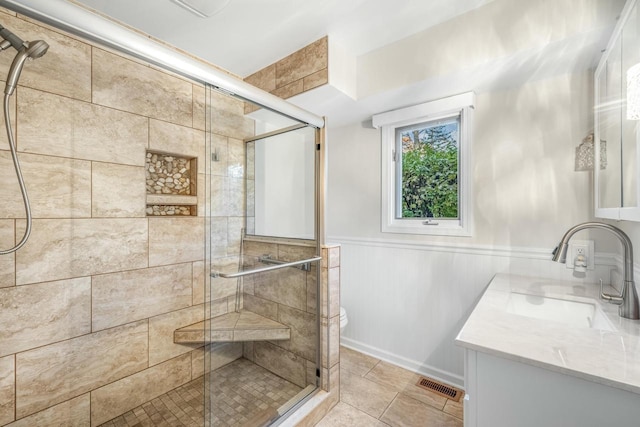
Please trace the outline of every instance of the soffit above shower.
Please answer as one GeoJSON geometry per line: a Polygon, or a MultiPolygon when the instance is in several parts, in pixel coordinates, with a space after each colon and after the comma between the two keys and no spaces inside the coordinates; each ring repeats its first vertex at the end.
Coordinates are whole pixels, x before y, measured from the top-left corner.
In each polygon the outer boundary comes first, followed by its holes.
{"type": "MultiPolygon", "coordinates": [[[[326,35],[331,37],[355,55],[360,55],[403,38],[486,4],[495,0],[398,0],[394,1],[382,0],[233,0],[229,4],[209,18],[199,17],[169,0],[71,0],[90,7],[217,65],[241,77],[245,77],[326,35]]],[[[192,6],[206,11],[207,0],[182,0],[192,6]]]]}

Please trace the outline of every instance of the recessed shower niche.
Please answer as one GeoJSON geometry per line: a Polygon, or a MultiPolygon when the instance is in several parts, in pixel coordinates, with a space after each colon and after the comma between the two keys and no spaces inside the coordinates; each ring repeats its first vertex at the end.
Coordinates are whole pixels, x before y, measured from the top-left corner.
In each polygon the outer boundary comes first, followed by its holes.
{"type": "Polygon", "coordinates": [[[146,216],[197,216],[197,191],[195,175],[197,171],[196,158],[193,158],[175,154],[147,151],[145,165],[146,187],[146,216]]]}

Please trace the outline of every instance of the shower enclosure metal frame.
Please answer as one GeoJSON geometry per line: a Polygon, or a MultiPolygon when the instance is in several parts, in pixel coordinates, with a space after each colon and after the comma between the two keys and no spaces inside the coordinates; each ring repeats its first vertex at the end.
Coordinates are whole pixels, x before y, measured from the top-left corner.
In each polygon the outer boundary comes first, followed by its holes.
{"type": "MultiPolygon", "coordinates": [[[[321,248],[324,243],[323,229],[323,202],[325,169],[324,158],[324,133],[322,129],[314,128],[314,135],[314,236],[314,240],[263,236],[270,241],[276,241],[280,240],[284,243],[298,240],[314,242],[316,255],[310,258],[245,270],[229,273],[213,271],[205,279],[209,281],[213,278],[219,277],[230,279],[287,268],[298,267],[311,263],[316,263],[316,275],[317,297],[315,302],[316,318],[315,324],[316,340],[316,374],[315,389],[299,401],[292,404],[269,425],[277,426],[286,421],[287,417],[313,397],[322,386],[322,359],[321,320],[322,316],[320,291],[321,287],[320,261],[322,260],[321,248]]],[[[314,126],[303,123],[293,125],[243,139],[244,144],[266,139],[314,126]]],[[[209,176],[210,166],[216,155],[213,151],[210,129],[215,118],[206,113],[206,127],[207,131],[206,158],[209,163],[207,174],[209,176]]],[[[206,90],[205,98],[208,110],[211,101],[210,90],[214,90],[225,95],[234,96],[225,91],[221,91],[217,88],[205,86],[206,90]]],[[[211,242],[208,235],[205,259],[206,263],[211,261],[211,242]]],[[[214,409],[209,399],[205,404],[205,414],[211,414],[214,409]]],[[[209,184],[207,185],[206,199],[212,201],[209,184]]],[[[205,220],[209,220],[211,215],[205,214],[205,220]]],[[[245,174],[246,170],[246,147],[245,149],[245,174]]],[[[212,284],[207,287],[212,293],[212,284]]],[[[247,189],[245,180],[245,195],[247,189]]],[[[247,224],[245,216],[245,230],[247,224]]],[[[211,331],[210,327],[206,330],[211,331]]]]}

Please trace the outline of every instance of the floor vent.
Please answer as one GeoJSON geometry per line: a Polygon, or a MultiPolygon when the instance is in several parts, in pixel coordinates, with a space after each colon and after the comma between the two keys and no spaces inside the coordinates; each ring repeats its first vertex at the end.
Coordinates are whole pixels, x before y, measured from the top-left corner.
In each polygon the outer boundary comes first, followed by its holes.
{"type": "Polygon", "coordinates": [[[463,395],[463,391],[459,389],[452,387],[429,378],[424,377],[420,377],[420,378],[416,385],[420,387],[440,395],[448,399],[458,402],[463,395]]]}

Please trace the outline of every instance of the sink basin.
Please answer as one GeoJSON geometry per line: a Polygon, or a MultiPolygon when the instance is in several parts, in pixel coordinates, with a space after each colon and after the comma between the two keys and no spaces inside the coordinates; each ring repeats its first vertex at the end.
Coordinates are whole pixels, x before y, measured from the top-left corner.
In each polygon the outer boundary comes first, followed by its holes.
{"type": "Polygon", "coordinates": [[[615,331],[614,327],[595,301],[592,303],[561,299],[542,296],[517,293],[510,293],[507,305],[507,312],[513,314],[539,319],[561,322],[575,327],[588,328],[610,331],[615,331]]]}

